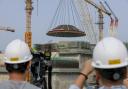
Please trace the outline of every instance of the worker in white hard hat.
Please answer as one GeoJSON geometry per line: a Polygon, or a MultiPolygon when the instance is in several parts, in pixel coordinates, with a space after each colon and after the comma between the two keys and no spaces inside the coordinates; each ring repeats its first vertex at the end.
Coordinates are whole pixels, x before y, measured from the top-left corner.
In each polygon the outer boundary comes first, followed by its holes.
{"type": "Polygon", "coordinates": [[[26,73],[26,72],[29,68],[30,67],[29,65],[31,58],[32,60],[32,56],[31,54],[28,46],[25,42],[18,39],[15,40],[8,44],[8,45],[5,50],[4,59],[3,61],[5,62],[6,69],[8,72],[9,76],[9,80],[3,81],[0,83],[0,89],[41,89],[25,81],[26,73]]]}
{"type": "Polygon", "coordinates": [[[86,62],[85,65],[85,66],[78,77],[73,85],[71,85],[69,89],[82,89],[86,80],[87,80],[88,76],[93,70],[94,68],[97,78],[98,76],[99,80],[102,84],[100,84],[99,88],[95,88],[98,89],[127,89],[125,85],[123,85],[123,80],[126,78],[127,72],[128,58],[127,60],[128,54],[127,50],[124,44],[119,40],[113,37],[108,37],[106,38],[105,38],[98,43],[94,49],[93,54],[93,59],[86,62]]]}

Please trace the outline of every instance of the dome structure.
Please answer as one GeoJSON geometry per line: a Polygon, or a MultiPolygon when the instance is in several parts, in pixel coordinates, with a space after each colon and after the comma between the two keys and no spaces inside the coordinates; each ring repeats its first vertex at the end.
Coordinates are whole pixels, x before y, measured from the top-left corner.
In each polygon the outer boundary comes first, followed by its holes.
{"type": "Polygon", "coordinates": [[[62,37],[76,37],[85,36],[86,35],[85,32],[81,31],[79,31],[81,30],[76,27],[72,25],[60,25],[58,26],[47,33],[47,35],[51,36],[62,37]]]}

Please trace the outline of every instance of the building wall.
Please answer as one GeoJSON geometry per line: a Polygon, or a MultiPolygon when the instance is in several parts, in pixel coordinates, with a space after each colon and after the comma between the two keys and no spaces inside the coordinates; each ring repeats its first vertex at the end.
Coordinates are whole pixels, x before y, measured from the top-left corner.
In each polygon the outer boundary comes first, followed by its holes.
{"type": "Polygon", "coordinates": [[[6,73],[0,73],[0,82],[4,80],[8,80],[9,78],[8,74],[6,73]]]}
{"type": "Polygon", "coordinates": [[[75,73],[71,72],[64,72],[60,71],[59,73],[53,72],[53,74],[52,79],[53,79],[52,83],[53,89],[68,89],[71,84],[73,84],[73,82],[76,78],[78,76],[78,72],[73,72],[75,73]]]}

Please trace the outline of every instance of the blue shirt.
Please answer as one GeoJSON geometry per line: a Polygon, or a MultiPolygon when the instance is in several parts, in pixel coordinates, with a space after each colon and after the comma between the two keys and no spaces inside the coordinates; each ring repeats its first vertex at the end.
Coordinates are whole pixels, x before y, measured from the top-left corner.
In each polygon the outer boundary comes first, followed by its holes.
{"type": "MultiPolygon", "coordinates": [[[[103,86],[98,89],[128,89],[128,88],[127,88],[123,85],[119,86],[113,86],[110,88],[103,86]]],[[[73,84],[74,85],[71,85],[69,89],[80,89],[78,86],[73,84]]],[[[94,89],[89,87],[87,88],[85,89],[94,89]]]]}
{"type": "Polygon", "coordinates": [[[16,81],[8,80],[6,81],[2,81],[0,84],[0,89],[41,89],[25,81],[19,81],[21,82],[16,81]]]}

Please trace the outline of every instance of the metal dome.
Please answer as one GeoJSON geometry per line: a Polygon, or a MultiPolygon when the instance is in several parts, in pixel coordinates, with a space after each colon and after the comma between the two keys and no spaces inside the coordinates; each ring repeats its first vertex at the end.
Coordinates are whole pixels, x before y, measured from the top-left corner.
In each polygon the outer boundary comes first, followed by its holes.
{"type": "Polygon", "coordinates": [[[58,26],[47,33],[48,36],[63,37],[76,37],[85,36],[86,35],[85,32],[81,31],[79,31],[81,30],[72,25],[60,25],[58,26]]]}

